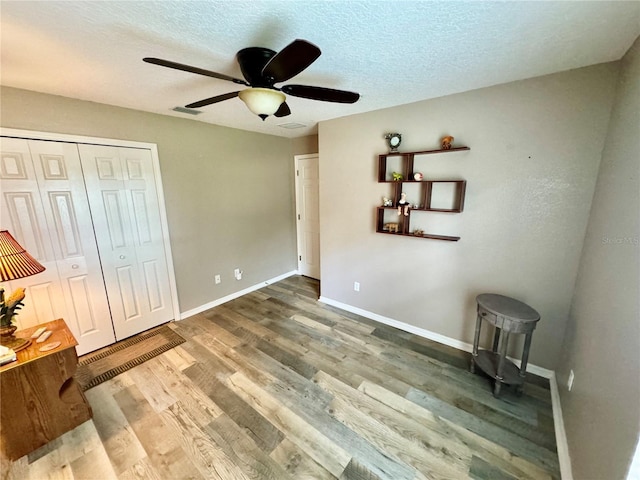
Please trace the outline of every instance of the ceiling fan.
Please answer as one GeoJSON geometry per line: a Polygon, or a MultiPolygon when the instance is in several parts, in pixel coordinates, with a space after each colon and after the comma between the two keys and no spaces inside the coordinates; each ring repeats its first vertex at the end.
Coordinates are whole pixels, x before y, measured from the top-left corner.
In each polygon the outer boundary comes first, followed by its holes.
{"type": "Polygon", "coordinates": [[[262,47],[250,47],[241,50],[235,55],[245,80],[208,70],[157,58],[148,57],[143,59],[145,62],[228,81],[249,87],[245,89],[212,97],[188,104],[185,108],[198,108],[230,99],[239,96],[251,111],[264,120],[270,115],[283,117],[291,114],[285,94],[313,100],[342,103],[355,103],[359,98],[359,94],[354,92],[307,85],[289,84],[277,88],[275,84],[289,80],[312,64],[321,54],[320,48],[304,40],[297,39],[278,52],[262,47]]]}

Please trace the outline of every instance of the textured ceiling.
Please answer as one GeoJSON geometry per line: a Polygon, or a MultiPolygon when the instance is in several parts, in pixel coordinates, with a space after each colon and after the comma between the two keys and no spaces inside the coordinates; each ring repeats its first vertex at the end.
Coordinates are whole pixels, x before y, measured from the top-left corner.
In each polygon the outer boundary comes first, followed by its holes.
{"type": "Polygon", "coordinates": [[[0,1],[1,81],[3,85],[130,108],[282,136],[295,137],[316,132],[316,122],[598,63],[620,59],[640,33],[640,2],[543,1],[539,2],[332,1],[232,1],[85,1],[0,1]],[[264,123],[236,98],[200,109],[204,112],[196,118],[170,109],[237,89],[233,83],[143,63],[143,56],[157,57],[241,77],[234,53],[247,46],[263,46],[278,51],[298,37],[318,45],[323,53],[309,68],[288,82],[357,91],[362,98],[353,105],[337,104],[287,97],[293,115],[279,119],[271,116],[264,123]],[[301,123],[308,127],[288,131],[277,125],[290,122],[301,123]]]}

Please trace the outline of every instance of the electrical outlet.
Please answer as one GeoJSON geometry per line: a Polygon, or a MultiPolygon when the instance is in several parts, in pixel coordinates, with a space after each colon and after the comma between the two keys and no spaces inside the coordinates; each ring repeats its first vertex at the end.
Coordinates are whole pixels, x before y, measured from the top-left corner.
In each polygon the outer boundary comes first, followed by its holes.
{"type": "Polygon", "coordinates": [[[574,375],[574,371],[572,370],[571,369],[568,377],[567,384],[568,391],[571,391],[573,384],[575,376],[574,375]]]}
{"type": "Polygon", "coordinates": [[[215,275],[215,284],[220,284],[221,282],[221,276],[219,275],[215,275]]]}
{"type": "Polygon", "coordinates": [[[360,290],[360,283],[358,282],[354,282],[354,291],[359,292],[360,290]]]}
{"type": "Polygon", "coordinates": [[[234,270],[234,276],[236,280],[240,280],[242,279],[242,275],[243,271],[238,268],[237,268],[235,269],[234,270]]]}

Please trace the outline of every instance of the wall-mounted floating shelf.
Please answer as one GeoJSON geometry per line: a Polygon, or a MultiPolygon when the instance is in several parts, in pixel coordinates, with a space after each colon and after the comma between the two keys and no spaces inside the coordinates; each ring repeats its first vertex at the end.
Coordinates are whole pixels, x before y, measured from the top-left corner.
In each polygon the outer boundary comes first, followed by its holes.
{"type": "Polygon", "coordinates": [[[407,152],[396,152],[379,155],[378,168],[378,183],[393,183],[392,196],[393,206],[385,206],[377,207],[376,232],[388,234],[449,241],[458,241],[461,237],[425,233],[417,234],[411,231],[410,225],[412,212],[429,212],[462,213],[464,206],[466,181],[457,179],[433,180],[423,178],[418,180],[414,179],[414,161],[416,155],[441,154],[471,150],[468,146],[444,149],[407,152]],[[407,215],[398,215],[396,220],[388,223],[385,219],[385,213],[397,210],[404,184],[418,184],[420,188],[418,208],[410,208],[407,215]],[[394,180],[391,173],[387,169],[388,157],[400,157],[402,180],[394,180]]]}

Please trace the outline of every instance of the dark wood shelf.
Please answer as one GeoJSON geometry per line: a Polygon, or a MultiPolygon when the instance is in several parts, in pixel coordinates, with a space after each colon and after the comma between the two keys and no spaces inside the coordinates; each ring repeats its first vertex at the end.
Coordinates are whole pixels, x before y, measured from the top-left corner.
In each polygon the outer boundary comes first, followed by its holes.
{"type": "Polygon", "coordinates": [[[447,183],[455,181],[463,181],[461,180],[431,180],[427,179],[419,180],[412,179],[408,179],[406,180],[386,180],[378,181],[378,183],[433,183],[447,183]]]}
{"type": "Polygon", "coordinates": [[[450,149],[439,149],[418,151],[406,152],[391,152],[387,154],[384,154],[384,156],[391,156],[414,155],[432,154],[445,153],[449,153],[453,152],[460,151],[470,150],[471,147],[463,146],[461,147],[453,147],[450,149]]]}
{"type": "Polygon", "coordinates": [[[436,213],[459,213],[463,212],[466,189],[466,181],[459,179],[444,179],[434,180],[428,179],[414,180],[414,160],[416,155],[450,153],[470,150],[470,147],[462,146],[445,150],[441,149],[406,152],[395,152],[379,155],[378,160],[378,183],[387,183],[393,185],[391,198],[394,206],[386,207],[377,207],[376,232],[386,234],[450,241],[458,241],[461,237],[425,233],[421,235],[416,235],[410,231],[411,212],[436,213]],[[409,209],[409,215],[400,215],[397,222],[385,222],[384,215],[385,211],[397,209],[404,184],[417,184],[420,188],[419,199],[416,203],[422,207],[409,209]],[[390,180],[387,176],[387,157],[401,157],[401,168],[402,180],[390,180]],[[442,208],[449,206],[446,202],[431,202],[434,198],[434,185],[441,195],[449,194],[449,190],[439,185],[451,184],[451,208],[442,208]],[[398,232],[391,232],[384,228],[387,223],[397,224],[398,232]]]}
{"type": "MultiPolygon", "coordinates": [[[[428,212],[451,213],[460,213],[460,210],[454,209],[449,209],[417,208],[411,208],[410,211],[423,212],[428,212]]],[[[390,210],[397,210],[397,207],[387,206],[388,207],[386,207],[382,206],[377,208],[380,208],[390,210]]]]}
{"type": "Polygon", "coordinates": [[[433,234],[429,234],[417,235],[412,233],[392,232],[383,230],[381,231],[377,231],[377,233],[380,233],[397,236],[402,236],[418,238],[422,238],[439,240],[450,241],[459,241],[461,237],[453,236],[439,235],[433,234]]]}

